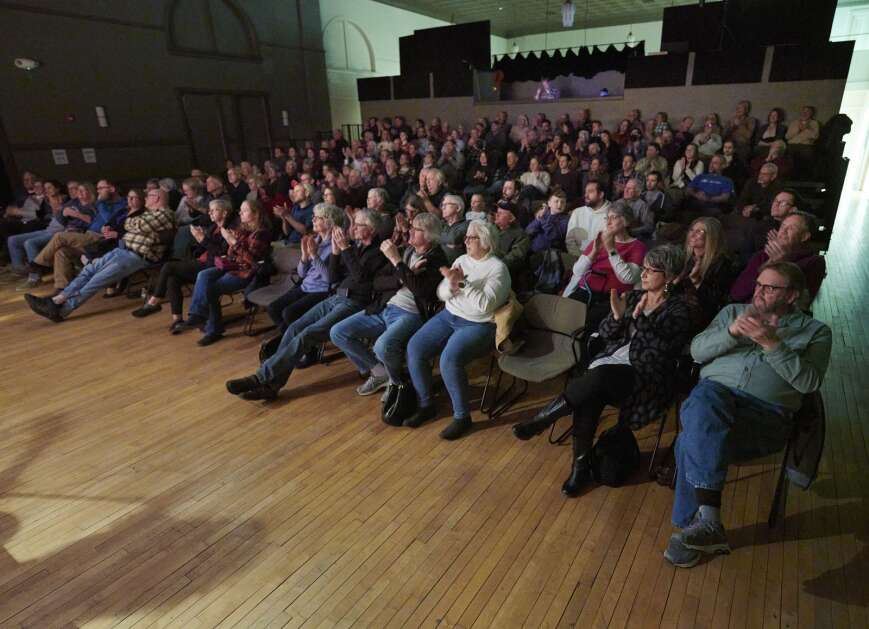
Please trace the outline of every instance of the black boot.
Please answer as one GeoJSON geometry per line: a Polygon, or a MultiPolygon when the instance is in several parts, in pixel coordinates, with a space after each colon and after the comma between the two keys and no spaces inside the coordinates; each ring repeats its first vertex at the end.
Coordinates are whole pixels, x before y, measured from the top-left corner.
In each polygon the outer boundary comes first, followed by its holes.
{"type": "Polygon", "coordinates": [[[515,424],[512,428],[514,435],[521,440],[527,440],[534,436],[538,435],[544,431],[561,417],[571,414],[573,409],[562,394],[549,403],[535,415],[532,419],[515,424]]]}
{"type": "Polygon", "coordinates": [[[592,468],[593,450],[590,443],[579,442],[574,435],[572,442],[572,448],[573,452],[571,473],[562,485],[562,493],[567,496],[572,497],[578,496],[584,485],[592,479],[592,468]]]}

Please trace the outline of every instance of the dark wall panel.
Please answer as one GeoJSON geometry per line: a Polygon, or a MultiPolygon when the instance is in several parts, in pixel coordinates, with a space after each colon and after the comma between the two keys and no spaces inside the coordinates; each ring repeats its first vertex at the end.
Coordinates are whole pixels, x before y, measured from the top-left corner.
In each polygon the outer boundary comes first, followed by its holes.
{"type": "Polygon", "coordinates": [[[357,87],[358,97],[360,101],[364,101],[387,100],[391,98],[390,77],[374,77],[370,78],[357,79],[357,87]]]}
{"type": "Polygon", "coordinates": [[[676,86],[685,86],[688,58],[688,54],[669,54],[641,57],[628,58],[625,80],[625,89],[676,86]]]}
{"type": "Polygon", "coordinates": [[[776,46],[770,76],[770,81],[788,81],[838,79],[846,79],[849,71],[854,45],[854,41],[842,41],[813,47],[791,46],[776,46]]]}
{"type": "Polygon", "coordinates": [[[740,48],[739,50],[720,52],[698,52],[695,57],[693,73],[693,84],[702,85],[761,82],[765,48],[740,48]]]}
{"type": "Polygon", "coordinates": [[[393,77],[393,86],[395,99],[405,99],[426,98],[430,98],[430,85],[428,73],[414,73],[407,76],[397,76],[393,77]]]}

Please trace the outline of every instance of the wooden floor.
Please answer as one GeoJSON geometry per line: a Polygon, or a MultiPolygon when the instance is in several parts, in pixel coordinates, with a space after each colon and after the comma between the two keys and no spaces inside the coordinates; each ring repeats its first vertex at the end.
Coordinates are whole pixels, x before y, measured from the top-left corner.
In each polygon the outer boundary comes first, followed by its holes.
{"type": "MultiPolygon", "coordinates": [[[[522,443],[513,438],[507,425],[526,416],[555,389],[538,389],[516,412],[452,444],[437,439],[443,420],[418,430],[388,428],[379,421],[377,400],[354,395],[358,379],[344,359],[295,374],[276,404],[246,403],[224,392],[224,379],[249,374],[256,366],[258,340],[242,337],[239,326],[219,345],[199,349],[193,335],[169,337],[165,312],[141,322],[129,316],[133,301],[96,299],[60,326],[33,316],[7,281],[0,290],[0,626],[362,627],[866,627],[869,602],[869,394],[869,249],[866,220],[869,198],[844,201],[828,260],[829,272],[815,314],[834,327],[833,365],[824,385],[830,431],[820,478],[809,493],[792,490],[783,525],[771,532],[765,524],[778,459],[736,468],[725,490],[725,520],[735,552],[687,571],[672,569],[661,556],[670,532],[671,491],[641,478],[620,489],[596,487],[578,499],[565,499],[558,489],[569,468],[568,451],[540,439],[522,443]]],[[[651,448],[651,433],[644,432],[642,446],[651,448]]]]}

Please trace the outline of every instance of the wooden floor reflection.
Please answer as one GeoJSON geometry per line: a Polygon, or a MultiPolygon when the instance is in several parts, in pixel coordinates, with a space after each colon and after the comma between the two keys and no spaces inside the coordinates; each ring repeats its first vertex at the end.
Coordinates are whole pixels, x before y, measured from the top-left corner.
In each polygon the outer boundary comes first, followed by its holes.
{"type": "MultiPolygon", "coordinates": [[[[279,401],[269,406],[244,402],[224,393],[223,380],[254,370],[258,343],[234,328],[227,339],[209,348],[197,348],[194,335],[170,337],[166,313],[140,321],[129,316],[133,301],[97,299],[59,326],[33,316],[10,281],[0,285],[0,336],[4,353],[0,374],[0,626],[158,626],[574,627],[866,627],[869,602],[869,459],[867,455],[869,404],[869,270],[866,231],[867,197],[844,200],[828,257],[829,274],[814,310],[835,331],[832,365],[823,389],[830,421],[820,479],[808,493],[792,489],[784,523],[771,532],[765,525],[778,458],[736,468],[725,490],[725,517],[735,552],[688,571],[676,571],[661,558],[669,533],[670,490],[642,480],[618,489],[599,487],[572,501],[558,491],[568,469],[568,452],[539,440],[520,444],[506,425],[527,416],[554,388],[538,388],[516,412],[454,444],[437,439],[443,420],[417,430],[387,428],[379,421],[377,399],[355,396],[356,377],[345,360],[295,373],[279,401]]],[[[648,431],[641,445],[652,447],[648,431]]]]}

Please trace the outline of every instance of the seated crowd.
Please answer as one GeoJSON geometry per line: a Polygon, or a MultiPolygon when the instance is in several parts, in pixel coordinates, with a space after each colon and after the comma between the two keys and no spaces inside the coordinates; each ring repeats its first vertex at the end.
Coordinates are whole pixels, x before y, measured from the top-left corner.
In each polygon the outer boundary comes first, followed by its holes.
{"type": "Polygon", "coordinates": [[[713,112],[697,130],[690,116],[672,128],[664,111],[646,123],[635,109],[611,132],[585,110],[550,122],[542,113],[510,122],[505,111],[468,129],[438,119],[409,125],[403,117],[369,121],[359,141],[347,142],[338,130],[330,140],[281,149],[262,165],[228,163],[224,176],[194,170],[179,189],[173,179],[149,180],[144,190],[130,189],[125,198],[112,181],[58,183],[25,173],[22,195],[0,221],[9,273],[21,276],[21,291],[34,288],[52,271],[54,296],[24,295],[33,312],[60,323],[96,293],[118,294],[131,274],[152,270],[147,300],[131,314],[146,318],[170,302],[170,334],[201,328],[200,346],[212,345],[224,336],[220,296],[240,292],[247,296],[268,286],[281,258],[291,280],[266,306],[278,332],[263,341],[257,372],[227,381],[228,392],[248,400],[274,400],[295,371],[316,363],[322,344],[330,340],[365,378],[358,395],[382,393],[382,421],[413,429],[438,417],[433,372],[435,358],[452,407],[452,420],[440,436],[455,440],[472,430],[467,364],[496,350],[496,338],[511,332],[500,312],[543,292],[586,303],[584,329],[590,354],[562,394],[512,430],[519,439],[530,439],[567,414],[573,416],[571,473],[562,487],[565,495],[578,496],[592,478],[595,434],[604,405],[619,406],[619,426],[628,432],[655,420],[672,402],[677,361],[687,353],[702,366],[701,379],[683,405],[673,521],[682,531],[674,535],[664,555],[676,566],[690,567],[703,555],[728,550],[720,515],[721,491],[729,462],[782,448],[803,395],[817,390],[829,362],[831,330],[806,314],[825,276],[825,260],[810,247],[815,219],[781,180],[806,170],[819,129],[810,106],[788,125],[781,109],[771,110],[764,125],[750,115],[750,104],[742,100],[724,126],[713,112]],[[185,317],[182,288],[193,290],[185,317]]]}

